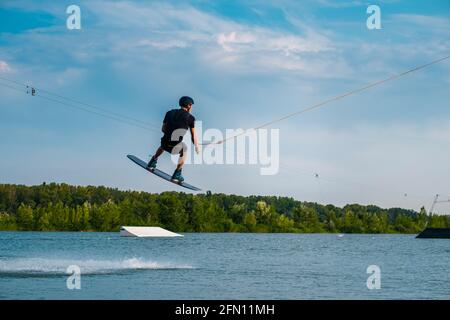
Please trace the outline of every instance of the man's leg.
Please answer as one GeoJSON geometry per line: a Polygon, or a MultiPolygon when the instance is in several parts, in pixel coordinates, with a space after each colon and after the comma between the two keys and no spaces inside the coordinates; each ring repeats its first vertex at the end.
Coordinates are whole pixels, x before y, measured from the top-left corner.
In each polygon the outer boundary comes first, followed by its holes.
{"type": "Polygon", "coordinates": [[[187,153],[182,150],[180,153],[180,155],[178,163],[176,169],[173,174],[172,176],[172,180],[175,180],[179,182],[183,182],[184,180],[183,175],[182,177],[181,171],[187,156],[187,153]]]}
{"type": "Polygon", "coordinates": [[[186,158],[186,154],[185,152],[181,152],[180,154],[178,163],[176,169],[177,171],[181,170],[185,162],[186,158]]]}
{"type": "Polygon", "coordinates": [[[157,150],[156,152],[152,157],[147,165],[147,169],[148,168],[152,170],[156,168],[157,162],[158,157],[164,152],[164,150],[161,145],[157,150]]]}
{"type": "Polygon", "coordinates": [[[157,150],[155,154],[154,154],[152,158],[156,160],[158,159],[160,155],[164,152],[164,149],[160,146],[157,150]]]}

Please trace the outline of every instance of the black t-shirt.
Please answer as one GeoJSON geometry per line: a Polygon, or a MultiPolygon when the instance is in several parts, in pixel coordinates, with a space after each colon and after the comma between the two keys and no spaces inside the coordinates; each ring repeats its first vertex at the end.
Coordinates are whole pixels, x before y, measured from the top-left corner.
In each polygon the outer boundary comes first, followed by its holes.
{"type": "Polygon", "coordinates": [[[188,112],[181,108],[179,109],[173,109],[167,112],[164,118],[163,122],[165,125],[165,131],[164,135],[162,139],[166,141],[172,141],[172,140],[181,142],[186,131],[190,128],[194,128],[195,124],[195,117],[188,112]],[[184,129],[184,131],[176,132],[177,137],[172,137],[172,135],[176,129],[184,129]]]}

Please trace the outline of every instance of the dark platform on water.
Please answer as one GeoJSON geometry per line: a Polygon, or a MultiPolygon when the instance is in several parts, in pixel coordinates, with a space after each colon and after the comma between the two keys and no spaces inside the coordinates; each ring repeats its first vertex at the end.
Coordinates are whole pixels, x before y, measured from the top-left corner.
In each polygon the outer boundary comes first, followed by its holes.
{"type": "Polygon", "coordinates": [[[419,234],[418,234],[416,238],[435,238],[446,239],[450,239],[450,228],[427,228],[424,230],[419,234]]]}

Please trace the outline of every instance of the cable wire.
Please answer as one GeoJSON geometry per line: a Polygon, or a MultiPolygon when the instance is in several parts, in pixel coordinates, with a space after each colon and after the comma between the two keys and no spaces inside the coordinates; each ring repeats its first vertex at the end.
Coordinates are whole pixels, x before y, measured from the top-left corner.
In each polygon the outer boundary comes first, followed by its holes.
{"type": "Polygon", "coordinates": [[[31,95],[66,106],[93,114],[111,119],[120,122],[124,123],[128,125],[138,127],[146,130],[160,133],[160,129],[153,125],[147,122],[137,119],[118,113],[86,103],[67,97],[30,85],[25,84],[11,79],[5,78],[0,76],[0,79],[23,87],[23,91],[19,89],[3,83],[0,83],[3,86],[23,93],[25,89],[29,95],[28,88],[34,89],[38,92],[36,92],[31,95]],[[59,99],[55,99],[44,95],[49,95],[59,99]],[[70,103],[60,100],[64,100],[69,101],[70,103]],[[45,93],[43,95],[40,93],[45,93]]]}
{"type": "Polygon", "coordinates": [[[235,135],[216,142],[211,142],[203,145],[220,144],[228,140],[233,139],[246,134],[248,130],[249,131],[255,130],[270,126],[273,124],[287,119],[322,107],[327,105],[333,102],[369,89],[383,84],[397,79],[406,75],[417,71],[438,63],[450,58],[450,54],[449,56],[444,57],[402,72],[381,80],[379,80],[364,86],[347,92],[333,97],[308,107],[298,111],[288,114],[284,116],[268,122],[262,124],[235,135]]]}

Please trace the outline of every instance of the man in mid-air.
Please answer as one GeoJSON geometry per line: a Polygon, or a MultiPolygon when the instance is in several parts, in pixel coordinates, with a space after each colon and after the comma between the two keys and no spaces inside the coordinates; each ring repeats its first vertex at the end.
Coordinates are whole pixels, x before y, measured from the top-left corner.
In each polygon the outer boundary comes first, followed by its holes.
{"type": "Polygon", "coordinates": [[[157,160],[164,151],[174,154],[179,154],[180,156],[177,166],[172,176],[172,181],[180,183],[184,181],[182,174],[182,168],[187,155],[184,149],[182,141],[184,136],[189,128],[193,145],[194,144],[196,153],[199,153],[199,148],[195,128],[195,117],[191,113],[192,107],[194,103],[193,99],[187,96],[184,96],[179,99],[179,109],[173,109],[167,112],[164,118],[162,128],[163,135],[160,146],[152,157],[147,166],[149,170],[154,170],[157,164],[157,160]]]}

